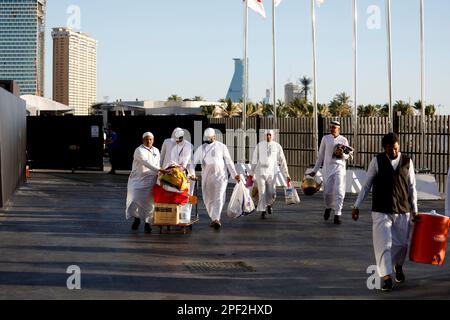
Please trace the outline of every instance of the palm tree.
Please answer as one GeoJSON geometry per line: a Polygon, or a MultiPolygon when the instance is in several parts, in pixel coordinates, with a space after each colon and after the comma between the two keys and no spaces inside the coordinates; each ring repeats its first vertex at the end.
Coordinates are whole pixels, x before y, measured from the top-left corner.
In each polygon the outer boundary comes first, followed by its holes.
{"type": "MultiPolygon", "coordinates": [[[[425,115],[428,116],[434,116],[436,112],[436,107],[433,105],[427,105],[425,109],[425,115]]],[[[413,107],[418,110],[421,111],[422,111],[422,101],[418,100],[420,101],[415,102],[413,107]]]]}
{"type": "Polygon", "coordinates": [[[215,113],[216,106],[214,105],[203,105],[199,108],[201,108],[201,111],[202,115],[209,117],[214,117],[215,113]]]}
{"type": "Polygon", "coordinates": [[[251,102],[250,101],[247,105],[247,107],[246,112],[248,117],[252,117],[261,116],[263,115],[263,110],[261,106],[257,105],[256,106],[251,102]]]}
{"type": "Polygon", "coordinates": [[[221,107],[223,114],[224,117],[233,117],[238,116],[240,112],[239,111],[237,104],[233,103],[234,102],[230,99],[227,99],[225,105],[221,107]]]}
{"type": "Polygon", "coordinates": [[[437,110],[435,106],[436,105],[428,105],[425,110],[426,116],[434,116],[436,114],[436,110],[437,110]]]}
{"type": "Polygon", "coordinates": [[[304,100],[308,101],[308,95],[311,91],[311,89],[312,79],[305,76],[304,76],[299,79],[299,82],[302,88],[301,89],[302,94],[304,95],[304,100]]]}
{"type": "Polygon", "coordinates": [[[389,104],[384,104],[383,106],[379,106],[378,111],[379,109],[379,116],[384,117],[388,117],[389,115],[389,104]]]}
{"type": "Polygon", "coordinates": [[[264,117],[273,117],[274,113],[274,109],[272,104],[267,104],[264,100],[259,103],[259,104],[262,109],[262,113],[264,117]]]}
{"type": "Polygon", "coordinates": [[[168,99],[168,101],[182,101],[182,98],[179,96],[175,94],[172,94],[168,99]]]}
{"type": "Polygon", "coordinates": [[[289,112],[290,116],[295,117],[307,117],[312,116],[313,111],[313,107],[306,100],[295,98],[291,103],[289,107],[289,112]]]}
{"type": "Polygon", "coordinates": [[[332,115],[330,111],[328,106],[325,104],[318,104],[318,114],[323,117],[325,118],[327,117],[331,117],[332,115]]]}
{"type": "Polygon", "coordinates": [[[394,111],[395,112],[399,112],[403,115],[414,115],[414,109],[410,104],[405,102],[401,100],[398,101],[397,100],[393,107],[394,111]]]}
{"type": "Polygon", "coordinates": [[[375,117],[379,115],[379,109],[375,106],[370,104],[365,107],[363,107],[363,109],[364,111],[362,116],[369,117],[375,117]]]}
{"type": "Polygon", "coordinates": [[[333,116],[342,117],[347,117],[352,115],[351,107],[349,105],[350,101],[351,103],[350,97],[344,92],[340,92],[342,93],[337,94],[330,104],[330,110],[333,115],[333,116]]]}

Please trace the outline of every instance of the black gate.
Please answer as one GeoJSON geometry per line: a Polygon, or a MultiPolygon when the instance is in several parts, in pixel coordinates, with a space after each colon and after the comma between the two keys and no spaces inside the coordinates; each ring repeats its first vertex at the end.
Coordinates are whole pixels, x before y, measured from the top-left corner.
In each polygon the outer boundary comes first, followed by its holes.
{"type": "Polygon", "coordinates": [[[44,117],[27,117],[27,154],[33,169],[50,169],[73,170],[90,170],[103,171],[103,145],[104,141],[103,130],[103,118],[90,116],[84,117],[72,117],[72,116],[60,117],[42,116],[44,117]]]}

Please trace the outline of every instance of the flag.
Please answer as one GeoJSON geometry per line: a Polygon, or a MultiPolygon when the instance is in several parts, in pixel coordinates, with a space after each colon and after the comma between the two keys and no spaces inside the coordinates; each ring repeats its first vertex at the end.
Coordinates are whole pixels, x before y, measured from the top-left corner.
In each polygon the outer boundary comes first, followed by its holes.
{"type": "Polygon", "coordinates": [[[323,4],[325,0],[316,0],[316,2],[319,7],[323,4]]]}
{"type": "Polygon", "coordinates": [[[263,5],[262,0],[247,0],[248,6],[250,8],[258,13],[265,18],[266,18],[266,15],[265,10],[263,5]]]}
{"type": "Polygon", "coordinates": [[[274,2],[274,6],[276,7],[280,4],[282,0],[273,0],[274,2]]]}

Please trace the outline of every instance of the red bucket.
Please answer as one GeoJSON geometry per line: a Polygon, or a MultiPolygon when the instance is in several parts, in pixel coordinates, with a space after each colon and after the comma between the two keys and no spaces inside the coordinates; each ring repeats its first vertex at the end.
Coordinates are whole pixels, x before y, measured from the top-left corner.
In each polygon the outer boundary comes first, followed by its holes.
{"type": "Polygon", "coordinates": [[[417,215],[419,220],[415,223],[413,235],[411,242],[410,252],[409,256],[411,261],[419,263],[443,266],[446,251],[449,227],[450,225],[450,218],[445,216],[433,214],[421,213],[417,215]]]}
{"type": "Polygon", "coordinates": [[[189,195],[188,190],[186,190],[182,193],[172,192],[167,191],[160,186],[159,185],[155,185],[152,191],[154,202],[158,204],[174,204],[183,205],[187,203],[189,199],[189,195]]]}

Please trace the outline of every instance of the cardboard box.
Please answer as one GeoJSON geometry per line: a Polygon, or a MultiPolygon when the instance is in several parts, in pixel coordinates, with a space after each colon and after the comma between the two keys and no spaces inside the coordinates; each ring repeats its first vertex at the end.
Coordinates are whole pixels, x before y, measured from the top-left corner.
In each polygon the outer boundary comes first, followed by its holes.
{"type": "Polygon", "coordinates": [[[181,206],[174,204],[155,204],[154,219],[154,224],[159,225],[157,224],[168,225],[176,225],[180,224],[181,208],[181,206]]]}

